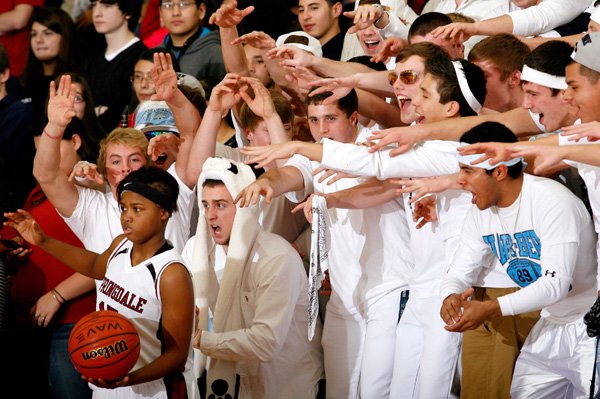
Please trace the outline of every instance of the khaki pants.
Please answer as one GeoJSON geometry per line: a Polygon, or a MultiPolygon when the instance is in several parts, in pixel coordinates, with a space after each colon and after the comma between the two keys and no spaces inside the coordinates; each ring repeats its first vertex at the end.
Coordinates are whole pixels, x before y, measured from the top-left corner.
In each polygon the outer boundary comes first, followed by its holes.
{"type": "MultiPolygon", "coordinates": [[[[475,330],[467,331],[463,335],[461,394],[461,399],[499,399],[510,398],[510,390],[514,366],[520,350],[533,325],[537,322],[540,316],[539,311],[519,315],[500,317],[486,321],[475,330]]],[[[472,300],[484,301],[497,298],[515,292],[519,288],[476,288],[472,300]]]]}

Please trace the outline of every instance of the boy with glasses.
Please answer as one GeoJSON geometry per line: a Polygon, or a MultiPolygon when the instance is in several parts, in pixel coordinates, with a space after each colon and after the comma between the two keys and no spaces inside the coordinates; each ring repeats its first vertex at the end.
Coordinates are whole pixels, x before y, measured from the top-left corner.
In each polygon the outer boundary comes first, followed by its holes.
{"type": "Polygon", "coordinates": [[[175,59],[179,64],[181,72],[194,76],[200,81],[205,80],[212,86],[222,80],[226,73],[222,56],[219,32],[210,30],[202,26],[206,13],[206,3],[202,0],[161,0],[160,5],[160,17],[169,32],[163,41],[163,46],[173,54],[175,59]]]}

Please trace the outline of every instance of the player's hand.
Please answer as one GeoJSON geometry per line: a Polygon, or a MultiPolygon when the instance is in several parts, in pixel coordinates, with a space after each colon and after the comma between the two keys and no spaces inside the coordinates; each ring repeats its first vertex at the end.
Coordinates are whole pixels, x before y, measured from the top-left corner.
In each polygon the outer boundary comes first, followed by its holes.
{"type": "Polygon", "coordinates": [[[220,83],[219,83],[212,89],[208,104],[208,108],[212,111],[222,113],[232,108],[240,101],[241,97],[239,93],[239,83],[241,78],[240,75],[233,73],[228,73],[220,83]]]}
{"type": "Polygon", "coordinates": [[[561,136],[569,136],[569,141],[577,142],[583,138],[587,138],[591,142],[595,141],[600,140],[600,122],[596,121],[591,121],[593,122],[584,123],[577,125],[566,126],[561,129],[561,136]]]}
{"type": "Polygon", "coordinates": [[[452,294],[444,299],[440,312],[440,316],[446,324],[446,326],[450,326],[456,323],[461,319],[463,312],[463,306],[466,301],[461,294],[452,294]]]}
{"type": "Polygon", "coordinates": [[[490,165],[494,165],[500,162],[508,161],[514,157],[511,154],[511,148],[513,148],[516,143],[484,142],[486,143],[477,143],[462,147],[457,147],[458,154],[465,155],[482,154],[482,156],[471,163],[472,165],[476,165],[487,160],[489,160],[490,165]]]}
{"type": "Polygon", "coordinates": [[[33,245],[40,246],[48,240],[48,237],[39,225],[27,211],[20,209],[15,212],[4,213],[4,215],[8,220],[4,222],[4,225],[11,227],[17,230],[21,236],[28,242],[33,245]]]}
{"type": "Polygon", "coordinates": [[[324,182],[325,180],[329,179],[326,184],[330,185],[341,179],[346,178],[355,178],[356,176],[345,172],[337,171],[321,166],[313,171],[312,175],[315,176],[320,175],[318,181],[320,183],[324,182]]]}
{"type": "Polygon", "coordinates": [[[270,59],[281,59],[280,66],[297,67],[301,66],[309,68],[313,66],[315,62],[318,62],[319,57],[314,56],[313,54],[294,46],[284,45],[270,50],[264,55],[270,59]]]}
{"type": "Polygon", "coordinates": [[[68,180],[87,187],[88,185],[84,182],[92,182],[97,184],[100,186],[104,186],[104,177],[98,172],[97,165],[86,161],[79,161],[73,168],[72,172],[69,176],[68,180]]]}
{"type": "MultiPolygon", "coordinates": [[[[461,319],[452,325],[446,325],[445,329],[452,332],[463,332],[475,329],[485,321],[493,317],[501,316],[500,308],[497,300],[491,300],[481,301],[475,300],[471,301],[465,300],[463,303],[463,313],[461,319]]],[[[463,297],[472,295],[473,290],[472,288],[462,293],[463,297]]]]}
{"type": "Polygon", "coordinates": [[[385,62],[388,58],[393,56],[397,56],[402,49],[408,45],[406,41],[400,38],[396,37],[391,37],[386,39],[382,42],[378,51],[371,59],[372,62],[385,62]]]}
{"type": "Polygon", "coordinates": [[[472,36],[477,34],[476,25],[475,23],[462,23],[452,23],[442,26],[435,28],[431,33],[432,36],[436,38],[449,39],[454,39],[459,42],[463,43],[468,40],[472,36]]]}
{"type": "Polygon", "coordinates": [[[32,307],[30,310],[30,315],[34,324],[34,325],[45,328],[51,323],[54,316],[57,313],[61,306],[61,304],[53,297],[52,292],[48,292],[40,297],[32,307]]]}
{"type": "Polygon", "coordinates": [[[155,84],[156,93],[151,96],[151,100],[170,102],[175,99],[178,89],[178,82],[177,75],[174,69],[170,53],[155,53],[153,57],[154,65],[151,71],[151,77],[155,84]]]}
{"type": "Polygon", "coordinates": [[[369,152],[372,153],[380,150],[391,145],[398,145],[391,150],[389,155],[393,157],[404,153],[413,148],[414,145],[419,141],[417,137],[411,129],[412,127],[396,127],[373,132],[367,139],[375,143],[369,147],[369,152]]]}
{"type": "Polygon", "coordinates": [[[359,5],[357,9],[353,11],[348,11],[343,13],[343,15],[349,18],[353,18],[353,25],[348,29],[348,33],[352,34],[364,29],[368,28],[376,22],[384,13],[383,8],[371,5],[359,5]]]}
{"type": "Polygon", "coordinates": [[[416,224],[416,229],[420,229],[428,223],[435,223],[438,219],[436,204],[437,204],[437,199],[435,195],[431,195],[425,197],[414,203],[413,220],[416,224]]]}
{"type": "Polygon", "coordinates": [[[47,109],[48,125],[52,127],[50,132],[53,136],[59,134],[61,139],[67,125],[71,122],[72,118],[76,115],[74,107],[74,102],[75,92],[74,87],[71,82],[71,76],[67,74],[61,76],[58,87],[57,87],[53,80],[50,84],[49,95],[47,109]]]}
{"type": "Polygon", "coordinates": [[[163,169],[168,169],[171,164],[175,162],[182,140],[173,133],[163,133],[150,139],[147,151],[152,160],[154,165],[163,169]]]}
{"type": "Polygon", "coordinates": [[[276,113],[275,105],[274,104],[269,91],[258,79],[247,77],[241,77],[239,81],[240,83],[245,84],[239,91],[241,98],[248,106],[252,112],[262,119],[265,120],[273,117],[276,113]],[[252,97],[248,91],[250,87],[255,97],[252,97]]]}
{"type": "Polygon", "coordinates": [[[247,164],[256,164],[254,168],[258,169],[263,168],[276,160],[283,160],[289,158],[295,154],[295,142],[292,141],[284,143],[278,144],[273,144],[266,146],[251,146],[245,147],[240,150],[241,153],[249,157],[245,162],[247,164]]]}
{"type": "Polygon", "coordinates": [[[254,31],[247,34],[241,36],[231,42],[232,45],[239,44],[246,44],[259,49],[264,50],[269,50],[276,47],[276,41],[266,33],[261,31],[254,31]]]}

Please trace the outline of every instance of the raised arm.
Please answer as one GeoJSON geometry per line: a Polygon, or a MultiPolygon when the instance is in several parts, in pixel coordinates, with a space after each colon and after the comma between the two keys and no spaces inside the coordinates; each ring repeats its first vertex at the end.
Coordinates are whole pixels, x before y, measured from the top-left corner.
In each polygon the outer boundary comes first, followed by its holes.
{"type": "Polygon", "coordinates": [[[229,72],[220,83],[213,88],[208,105],[201,123],[192,143],[190,157],[186,170],[186,175],[187,181],[196,183],[199,177],[204,163],[207,158],[214,156],[216,148],[216,140],[218,129],[224,113],[236,105],[240,100],[239,88],[238,86],[241,76],[229,72]]]}
{"type": "Polygon", "coordinates": [[[254,6],[247,7],[243,10],[237,9],[237,1],[234,1],[229,4],[225,3],[214,13],[210,16],[209,23],[218,25],[222,46],[223,59],[228,73],[236,73],[242,76],[250,76],[243,45],[240,43],[232,44],[239,36],[237,29],[237,25],[248,15],[254,11],[254,6]]]}
{"type": "Polygon", "coordinates": [[[196,184],[196,180],[193,181],[186,179],[193,139],[202,119],[200,113],[196,108],[185,96],[179,89],[177,85],[177,76],[172,63],[171,55],[167,53],[156,53],[154,56],[154,66],[152,70],[152,77],[155,82],[157,92],[152,97],[153,100],[162,100],[166,102],[173,114],[175,124],[180,133],[180,143],[175,166],[177,174],[188,187],[192,188],[196,184]]]}
{"type": "Polygon", "coordinates": [[[77,205],[79,194],[75,185],[68,180],[68,176],[60,169],[61,155],[60,148],[63,134],[68,124],[76,113],[73,107],[75,91],[71,89],[71,77],[63,74],[57,89],[54,82],[50,82],[50,89],[47,113],[48,117],[48,122],[39,140],[34,161],[33,173],[45,194],[54,207],[65,217],[71,216],[77,205]]]}

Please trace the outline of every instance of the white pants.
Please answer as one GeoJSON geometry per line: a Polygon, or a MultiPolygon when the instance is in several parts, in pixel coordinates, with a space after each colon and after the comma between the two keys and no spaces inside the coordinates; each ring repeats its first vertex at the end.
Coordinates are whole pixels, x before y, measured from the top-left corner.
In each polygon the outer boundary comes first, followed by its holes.
{"type": "MultiPolygon", "coordinates": [[[[341,315],[330,306],[332,301],[328,303],[321,342],[323,347],[327,398],[333,399],[356,398],[366,399],[373,398],[385,398],[389,397],[396,337],[396,330],[400,299],[400,289],[385,296],[369,307],[366,318],[356,314],[341,315]]],[[[336,293],[332,291],[332,299],[336,293]]]]}
{"type": "Polygon", "coordinates": [[[582,318],[567,324],[560,324],[541,318],[534,326],[527,338],[516,362],[511,388],[511,398],[588,398],[589,394],[595,358],[595,339],[588,336],[586,332],[586,327],[582,318]]]}
{"type": "Polygon", "coordinates": [[[451,393],[460,356],[462,334],[449,332],[444,329],[444,323],[439,314],[441,306],[441,299],[437,296],[423,299],[410,297],[397,328],[397,334],[394,367],[390,398],[419,398],[428,399],[458,397],[451,393]]]}

